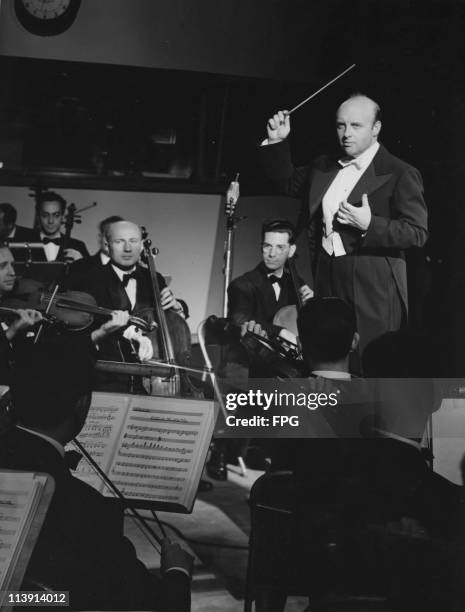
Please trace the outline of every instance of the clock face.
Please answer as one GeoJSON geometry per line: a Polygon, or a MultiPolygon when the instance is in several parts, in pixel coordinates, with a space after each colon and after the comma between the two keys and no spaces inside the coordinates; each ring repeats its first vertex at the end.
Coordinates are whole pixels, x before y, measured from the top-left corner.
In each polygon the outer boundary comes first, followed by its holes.
{"type": "Polygon", "coordinates": [[[34,34],[44,36],[49,36],[59,34],[63,32],[71,26],[75,19],[82,0],[15,0],[15,9],[16,15],[19,21],[25,29],[34,34]]]}
{"type": "Polygon", "coordinates": [[[23,6],[28,13],[38,19],[46,20],[55,19],[66,13],[71,3],[71,0],[23,0],[23,6]]]}

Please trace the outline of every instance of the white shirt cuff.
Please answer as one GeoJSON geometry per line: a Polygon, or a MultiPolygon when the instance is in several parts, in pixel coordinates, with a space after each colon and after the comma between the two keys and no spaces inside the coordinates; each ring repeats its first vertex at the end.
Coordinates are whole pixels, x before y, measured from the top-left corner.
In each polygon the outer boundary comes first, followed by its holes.
{"type": "Polygon", "coordinates": [[[283,139],[272,142],[269,142],[269,139],[267,138],[260,143],[260,146],[266,146],[276,144],[284,141],[283,140],[283,139]]]}

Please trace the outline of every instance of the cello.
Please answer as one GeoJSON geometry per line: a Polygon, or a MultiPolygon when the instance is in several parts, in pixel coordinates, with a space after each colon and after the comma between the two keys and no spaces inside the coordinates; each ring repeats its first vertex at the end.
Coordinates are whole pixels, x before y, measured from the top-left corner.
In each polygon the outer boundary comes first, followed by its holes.
{"type": "Polygon", "coordinates": [[[299,290],[300,282],[293,258],[289,258],[286,263],[297,299],[297,305],[290,305],[282,307],[275,315],[272,323],[287,330],[296,337],[296,343],[286,338],[278,337],[274,339],[258,335],[251,331],[247,331],[241,338],[241,344],[246,348],[250,359],[263,364],[272,375],[281,378],[297,378],[308,375],[308,366],[304,360],[298,340],[297,318],[299,309],[303,306],[304,302],[299,290]]]}
{"type": "MultiPolygon", "coordinates": [[[[153,316],[159,328],[149,334],[154,352],[153,358],[158,361],[164,361],[167,365],[178,366],[188,366],[190,360],[191,338],[189,327],[182,316],[171,310],[166,311],[162,308],[160,287],[154,257],[158,253],[158,249],[154,248],[144,228],[142,228],[145,260],[149,270],[153,300],[153,313],[147,313],[153,316]]],[[[143,385],[149,395],[160,395],[174,397],[184,395],[193,388],[184,372],[174,366],[167,377],[149,376],[143,378],[143,385]]]]}
{"type": "Polygon", "coordinates": [[[295,264],[294,257],[287,259],[286,265],[289,272],[297,300],[297,304],[285,306],[278,310],[274,317],[273,322],[274,324],[284,328],[291,332],[297,339],[298,337],[297,320],[298,312],[303,305],[304,304],[303,299],[299,291],[300,285],[299,279],[295,264]]]}

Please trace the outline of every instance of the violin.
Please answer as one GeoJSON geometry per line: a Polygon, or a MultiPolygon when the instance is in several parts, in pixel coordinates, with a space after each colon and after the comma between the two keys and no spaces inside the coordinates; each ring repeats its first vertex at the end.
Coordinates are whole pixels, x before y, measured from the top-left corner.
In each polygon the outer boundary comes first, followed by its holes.
{"type": "MultiPolygon", "coordinates": [[[[0,320],[8,322],[20,316],[19,311],[27,307],[26,306],[20,307],[4,306],[0,306],[0,320]]],[[[56,322],[54,317],[45,315],[46,316],[42,315],[42,322],[53,324],[56,322]]]]}
{"type": "MultiPolygon", "coordinates": [[[[41,312],[45,321],[59,325],[70,331],[83,331],[92,325],[95,317],[111,318],[113,310],[98,306],[93,296],[80,291],[50,292],[40,289],[20,297],[6,298],[3,303],[9,311],[21,308],[30,308],[41,312]]],[[[130,315],[129,322],[145,332],[152,332],[157,326],[156,321],[148,321],[140,316],[130,315]]]]}

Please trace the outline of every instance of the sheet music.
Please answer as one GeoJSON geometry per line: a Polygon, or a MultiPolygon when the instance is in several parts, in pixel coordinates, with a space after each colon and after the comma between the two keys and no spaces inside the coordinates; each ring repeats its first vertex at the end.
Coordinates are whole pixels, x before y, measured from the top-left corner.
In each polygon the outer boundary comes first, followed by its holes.
{"type": "Polygon", "coordinates": [[[127,498],[135,498],[148,501],[153,500],[190,506],[193,485],[197,488],[199,476],[199,464],[203,465],[208,445],[205,440],[208,435],[208,442],[213,431],[214,415],[212,402],[189,399],[133,396],[123,432],[118,443],[118,450],[113,461],[109,476],[127,498]]]}
{"type": "Polygon", "coordinates": [[[40,498],[39,494],[45,483],[46,479],[31,473],[18,473],[10,474],[3,472],[0,475],[0,592],[5,587],[15,566],[16,561],[27,533],[27,528],[30,524],[40,498]]]}
{"type": "MultiPolygon", "coordinates": [[[[79,441],[89,453],[104,472],[108,473],[111,462],[127,411],[129,400],[128,396],[108,393],[94,393],[90,410],[84,427],[78,437],[79,441]]],[[[102,492],[104,488],[103,482],[84,458],[79,463],[76,473],[80,478],[102,492]]],[[[70,444],[68,448],[74,448],[70,444]]]]}

